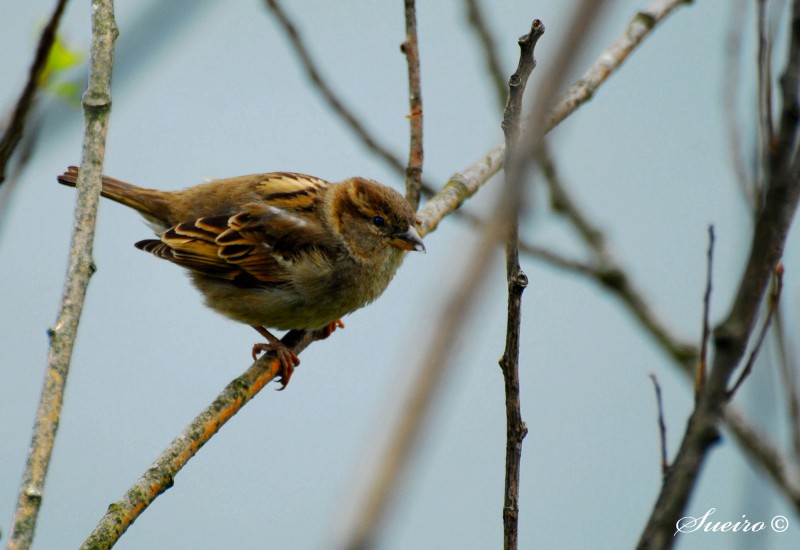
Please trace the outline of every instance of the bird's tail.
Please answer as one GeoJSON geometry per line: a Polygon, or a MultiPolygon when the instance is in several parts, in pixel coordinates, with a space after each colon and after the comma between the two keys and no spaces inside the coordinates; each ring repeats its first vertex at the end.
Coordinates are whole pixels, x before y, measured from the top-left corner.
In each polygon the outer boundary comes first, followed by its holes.
{"type": "MultiPolygon", "coordinates": [[[[165,192],[143,188],[103,175],[101,195],[136,210],[150,221],[160,225],[168,225],[170,216],[169,202],[164,197],[165,192]]],[[[77,167],[71,165],[66,172],[57,177],[58,182],[66,186],[75,187],[77,183],[79,171],[77,167]]]]}

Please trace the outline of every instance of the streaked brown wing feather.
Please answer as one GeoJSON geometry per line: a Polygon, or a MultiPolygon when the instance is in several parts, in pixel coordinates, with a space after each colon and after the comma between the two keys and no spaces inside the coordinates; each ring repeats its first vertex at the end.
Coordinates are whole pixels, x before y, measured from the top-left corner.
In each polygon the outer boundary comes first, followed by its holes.
{"type": "Polygon", "coordinates": [[[273,173],[258,183],[259,201],[243,205],[240,211],[230,216],[213,216],[182,223],[166,231],[159,240],[140,241],[136,246],[188,269],[209,276],[229,281],[240,286],[271,286],[290,282],[288,268],[292,262],[311,261],[317,264],[330,264],[335,251],[335,245],[315,214],[322,192],[327,186],[326,182],[313,177],[287,173],[273,173]]]}

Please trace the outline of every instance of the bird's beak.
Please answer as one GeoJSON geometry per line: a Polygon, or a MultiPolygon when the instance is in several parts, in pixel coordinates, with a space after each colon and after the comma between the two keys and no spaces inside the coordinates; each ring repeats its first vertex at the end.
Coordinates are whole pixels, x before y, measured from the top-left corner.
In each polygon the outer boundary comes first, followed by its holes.
{"type": "Polygon", "coordinates": [[[412,225],[407,231],[393,235],[390,241],[391,245],[404,250],[410,250],[419,251],[424,253],[426,249],[418,232],[412,225]]]}

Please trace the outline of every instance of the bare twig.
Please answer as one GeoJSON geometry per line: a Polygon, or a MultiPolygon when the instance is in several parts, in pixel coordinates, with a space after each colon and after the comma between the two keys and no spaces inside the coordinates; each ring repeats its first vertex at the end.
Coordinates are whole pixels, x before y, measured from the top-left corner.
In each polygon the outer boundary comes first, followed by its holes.
{"type": "Polygon", "coordinates": [[[58,319],[50,331],[50,347],[44,384],[25,471],[21,485],[9,543],[9,550],[30,548],[44,491],[45,479],[58,426],[70,361],[87,287],[94,268],[92,253],[96,215],[99,199],[106,135],[111,102],[110,91],[114,44],[117,34],[112,0],[94,0],[92,6],[92,40],[90,69],[88,87],[83,97],[85,129],[72,240],[66,282],[58,319]]]}
{"type": "Polygon", "coordinates": [[[8,163],[16,147],[23,135],[26,120],[35,100],[40,83],[41,76],[46,66],[49,54],[55,39],[62,14],[67,4],[67,0],[59,0],[47,24],[44,28],[40,37],[35,56],[30,68],[28,79],[18,99],[9,123],[0,140],[0,186],[5,181],[8,163]]]}
{"type": "Polygon", "coordinates": [[[750,374],[772,320],[778,307],[782,290],[783,266],[779,263],[773,274],[772,289],[770,293],[767,313],[753,348],[742,372],[732,388],[728,393],[727,398],[731,399],[750,374]]]}
{"type": "Polygon", "coordinates": [[[710,321],[710,312],[712,288],[713,259],[714,243],[715,239],[713,225],[709,225],[708,230],[709,243],[707,251],[706,282],[706,287],[703,300],[702,332],[701,339],[700,354],[695,374],[695,400],[697,401],[703,390],[706,378],[707,364],[708,344],[711,332],[710,321]]]}
{"type": "MultiPolygon", "coordinates": [[[[756,218],[748,260],[728,317],[714,331],[715,356],[705,388],[689,421],[683,441],[639,542],[639,548],[665,548],[672,544],[675,523],[682,513],[692,491],[699,472],[710,447],[718,438],[718,424],[729,397],[727,388],[732,374],[741,362],[754,327],[759,307],[771,276],[783,253],[789,228],[794,217],[800,195],[800,167],[795,154],[796,146],[798,102],[798,89],[784,85],[782,127],[772,157],[762,206],[756,218]],[[796,125],[793,129],[785,126],[792,122],[796,125]],[[789,139],[791,143],[779,143],[784,138],[789,139]]],[[[800,69],[800,0],[794,1],[791,25],[791,44],[783,81],[796,83],[800,69]]]]}
{"type": "MultiPolygon", "coordinates": [[[[107,512],[80,548],[84,550],[93,550],[112,547],[120,537],[157,497],[172,486],[176,475],[206,442],[232,417],[274,378],[280,370],[280,363],[271,352],[252,364],[242,375],[230,382],[214,401],[183,430],[118,502],[110,505],[107,512]]],[[[282,342],[298,354],[314,340],[315,332],[291,331],[283,337],[282,342]]]]}
{"type": "Polygon", "coordinates": [[[653,384],[656,397],[658,420],[661,461],[662,477],[666,477],[669,469],[668,455],[667,450],[666,425],[664,419],[663,408],[662,391],[656,375],[651,372],[650,377],[653,384]]]}
{"type": "Polygon", "coordinates": [[[424,155],[423,146],[423,112],[421,90],[419,46],[417,36],[417,30],[415,0],[405,0],[406,38],[401,47],[401,51],[405,54],[407,61],[409,85],[409,107],[410,141],[408,162],[405,169],[406,198],[415,210],[418,209],[422,184],[422,171],[424,155]]]}
{"type": "Polygon", "coordinates": [[[501,126],[506,139],[506,157],[504,166],[505,180],[504,190],[510,207],[506,212],[506,270],[508,290],[508,310],[505,348],[500,363],[504,378],[507,425],[505,475],[505,490],[503,510],[504,546],[506,550],[516,549],[518,545],[519,485],[522,442],[528,430],[522,419],[519,389],[519,356],[521,317],[521,298],[528,281],[519,264],[519,230],[520,205],[523,199],[520,168],[514,163],[520,158],[517,150],[524,93],[529,77],[536,65],[534,54],[536,44],[545,31],[544,24],[537,19],[533,21],[529,33],[519,39],[520,55],[517,71],[509,78],[509,93],[501,126]]]}
{"type": "Polygon", "coordinates": [[[467,167],[464,171],[454,174],[439,192],[426,202],[418,214],[421,224],[421,234],[425,235],[434,231],[445,217],[459,208],[465,201],[476,193],[501,167],[505,152],[505,145],[499,145],[492,149],[478,161],[467,167]]]}

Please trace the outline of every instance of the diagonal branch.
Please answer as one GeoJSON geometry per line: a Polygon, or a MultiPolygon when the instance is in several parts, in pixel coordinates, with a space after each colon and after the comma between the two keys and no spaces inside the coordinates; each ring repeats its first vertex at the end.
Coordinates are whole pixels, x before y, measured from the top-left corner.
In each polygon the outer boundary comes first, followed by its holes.
{"type": "Polygon", "coordinates": [[[73,347],[89,280],[94,268],[92,253],[97,206],[99,201],[106,134],[111,103],[110,89],[114,47],[117,32],[111,0],[94,0],[92,7],[92,39],[89,84],[83,98],[85,129],[72,240],[65,287],[57,322],[49,331],[50,347],[44,383],[25,471],[21,485],[9,543],[9,550],[30,548],[44,492],[45,478],[49,465],[60,416],[73,347]]]}

